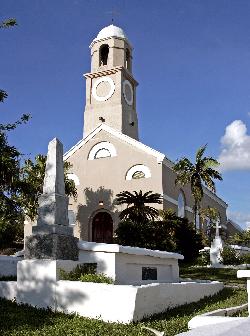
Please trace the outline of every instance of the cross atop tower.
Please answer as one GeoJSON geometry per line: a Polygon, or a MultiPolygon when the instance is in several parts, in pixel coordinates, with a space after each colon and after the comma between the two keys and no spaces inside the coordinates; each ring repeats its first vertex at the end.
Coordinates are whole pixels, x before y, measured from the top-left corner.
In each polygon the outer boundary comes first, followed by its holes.
{"type": "Polygon", "coordinates": [[[107,12],[107,15],[108,13],[111,17],[111,23],[114,24],[115,18],[116,15],[117,17],[120,13],[114,9],[112,10],[107,12]]]}

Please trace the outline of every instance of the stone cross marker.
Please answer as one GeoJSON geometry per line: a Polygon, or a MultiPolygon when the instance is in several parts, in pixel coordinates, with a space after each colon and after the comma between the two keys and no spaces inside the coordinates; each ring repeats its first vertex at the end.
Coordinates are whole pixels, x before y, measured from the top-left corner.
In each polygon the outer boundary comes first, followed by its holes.
{"type": "Polygon", "coordinates": [[[39,202],[37,225],[32,227],[32,235],[27,237],[26,236],[25,253],[25,259],[56,259],[77,260],[78,258],[77,238],[73,237],[73,229],[69,226],[68,213],[68,199],[65,193],[64,175],[63,154],[63,144],[56,138],[49,143],[46,165],[43,189],[43,194],[39,197],[38,204],[39,202]]]}
{"type": "Polygon", "coordinates": [[[220,224],[220,222],[218,219],[215,224],[216,233],[215,234],[216,237],[220,236],[219,233],[219,229],[222,227],[218,224],[220,224]]]}

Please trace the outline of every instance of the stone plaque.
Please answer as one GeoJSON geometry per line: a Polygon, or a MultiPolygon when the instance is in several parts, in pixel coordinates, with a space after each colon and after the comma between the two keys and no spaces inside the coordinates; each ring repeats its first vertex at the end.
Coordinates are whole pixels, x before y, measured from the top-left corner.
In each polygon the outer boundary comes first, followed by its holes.
{"type": "Polygon", "coordinates": [[[157,280],[157,268],[155,267],[142,267],[142,280],[157,280]]]}

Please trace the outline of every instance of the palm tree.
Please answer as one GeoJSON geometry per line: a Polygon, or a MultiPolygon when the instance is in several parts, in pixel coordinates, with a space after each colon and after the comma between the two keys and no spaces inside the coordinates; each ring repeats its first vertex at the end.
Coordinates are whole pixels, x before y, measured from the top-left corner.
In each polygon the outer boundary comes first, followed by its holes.
{"type": "Polygon", "coordinates": [[[128,219],[138,223],[142,223],[148,220],[153,220],[158,217],[158,210],[153,207],[144,204],[151,204],[153,203],[158,204],[162,204],[162,197],[160,194],[149,191],[143,194],[141,189],[139,192],[133,191],[133,193],[126,191],[117,194],[116,203],[117,205],[121,205],[125,204],[127,205],[126,209],[122,210],[119,216],[121,220],[128,219]]]}
{"type": "Polygon", "coordinates": [[[214,179],[222,180],[221,174],[214,168],[219,166],[219,162],[215,159],[211,157],[203,157],[204,153],[208,145],[206,145],[199,148],[196,154],[195,163],[193,164],[189,159],[184,157],[178,161],[175,165],[173,169],[177,175],[175,183],[183,186],[189,184],[190,184],[192,195],[194,199],[194,221],[196,226],[197,217],[199,213],[200,204],[204,194],[203,189],[203,183],[210,190],[215,193],[216,191],[214,179]]]}

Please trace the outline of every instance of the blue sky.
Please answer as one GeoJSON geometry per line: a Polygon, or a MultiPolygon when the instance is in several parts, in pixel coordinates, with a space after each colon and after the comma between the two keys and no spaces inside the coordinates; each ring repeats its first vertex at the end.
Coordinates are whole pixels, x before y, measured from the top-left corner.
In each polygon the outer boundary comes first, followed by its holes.
{"type": "Polygon", "coordinates": [[[223,182],[217,183],[218,194],[229,204],[229,215],[243,226],[250,225],[250,3],[246,0],[147,0],[114,1],[88,0],[0,0],[0,19],[15,17],[19,26],[13,29],[0,31],[0,46],[1,56],[0,87],[8,91],[9,97],[4,104],[0,104],[0,122],[13,122],[23,113],[30,113],[33,119],[26,125],[20,127],[9,135],[9,141],[20,149],[27,157],[46,152],[48,141],[56,136],[63,142],[65,151],[82,138],[83,116],[85,101],[85,82],[81,74],[90,71],[90,54],[88,46],[100,30],[111,23],[110,12],[113,8],[119,13],[115,20],[115,24],[123,28],[134,48],[133,73],[139,84],[137,92],[137,108],[139,120],[140,141],[164,153],[173,160],[186,156],[192,159],[198,147],[208,143],[208,154],[220,159],[223,164],[223,182]]]}

